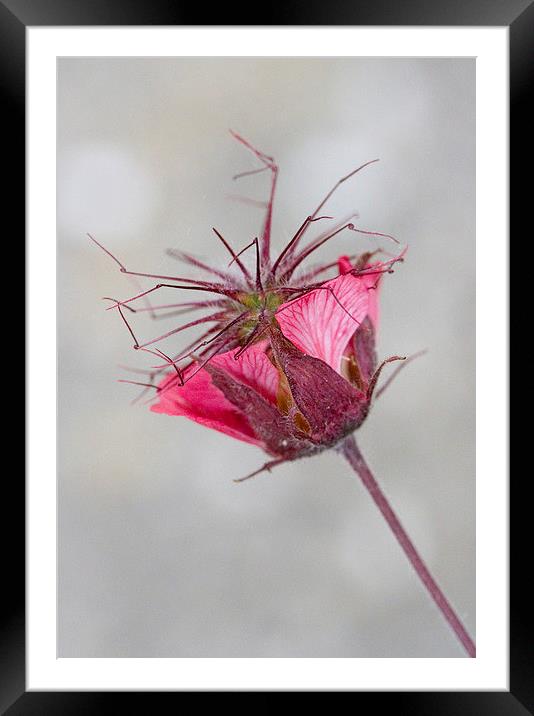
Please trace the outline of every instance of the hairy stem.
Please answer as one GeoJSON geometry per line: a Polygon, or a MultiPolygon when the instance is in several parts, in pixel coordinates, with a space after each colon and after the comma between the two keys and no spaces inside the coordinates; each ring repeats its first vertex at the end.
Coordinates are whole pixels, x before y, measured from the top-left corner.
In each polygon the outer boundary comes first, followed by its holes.
{"type": "Polygon", "coordinates": [[[475,644],[421,558],[377,482],[361,453],[353,436],[349,436],[342,445],[341,451],[360,478],[391,529],[396,538],[420,579],[470,658],[476,657],[476,649],[475,644]]]}

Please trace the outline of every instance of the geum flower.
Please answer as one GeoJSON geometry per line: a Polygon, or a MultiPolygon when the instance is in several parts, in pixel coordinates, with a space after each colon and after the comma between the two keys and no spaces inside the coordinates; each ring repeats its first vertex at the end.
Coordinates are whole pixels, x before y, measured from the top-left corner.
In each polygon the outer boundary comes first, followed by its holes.
{"type": "MultiPolygon", "coordinates": [[[[301,265],[326,243],[348,231],[398,242],[394,237],[384,233],[366,230],[353,224],[357,214],[353,212],[303,246],[309,230],[317,222],[331,221],[333,217],[319,214],[327,202],[341,185],[378,159],[367,162],[340,179],[306,218],[274,261],[271,257],[271,234],[273,205],[279,170],[273,159],[256,149],[240,136],[232,133],[237,140],[249,149],[261,163],[262,167],[236,175],[234,179],[269,170],[271,177],[269,200],[265,203],[257,202],[266,208],[260,237],[252,240],[238,253],[217,229],[212,230],[232,259],[227,269],[215,268],[199,258],[180,250],[168,249],[170,256],[197,268],[207,274],[203,279],[129,270],[118,258],[93,237],[89,236],[119,267],[120,271],[136,280],[149,278],[159,280],[156,284],[125,300],[105,298],[113,303],[108,309],[118,311],[134,342],[133,348],[153,353],[165,360],[166,364],[143,372],[149,375],[149,387],[156,387],[153,380],[171,364],[175,372],[174,381],[185,385],[216,355],[236,348],[236,359],[251,346],[266,338],[278,309],[284,304],[314,291],[326,292],[350,316],[350,311],[324,274],[336,268],[336,261],[315,265],[303,271],[301,265]],[[152,318],[167,318],[193,311],[212,310],[207,315],[180,325],[150,340],[140,341],[126,315],[148,312],[152,318]],[[212,323],[198,339],[170,357],[154,346],[186,330],[212,323]],[[209,297],[203,300],[151,305],[149,301],[155,293],[168,289],[201,292],[209,297]],[[255,251],[254,268],[248,268],[242,254],[251,249],[255,251]]],[[[370,284],[376,284],[382,273],[392,272],[394,264],[403,260],[404,251],[370,267],[360,261],[345,267],[352,276],[367,276],[370,284]]],[[[353,323],[357,326],[359,318],[353,317],[353,323]]]]}
{"type": "MultiPolygon", "coordinates": [[[[344,257],[338,262],[345,273],[325,284],[333,292],[317,289],[279,307],[266,331],[268,338],[252,345],[245,351],[239,348],[216,355],[200,370],[193,364],[183,374],[183,384],[173,375],[167,376],[159,386],[158,402],[151,407],[154,412],[186,417],[201,424],[262,448],[274,458],[247,478],[286,461],[310,455],[334,446],[360,426],[367,416],[379,375],[385,363],[402,358],[394,355],[376,368],[375,335],[378,317],[377,304],[378,279],[369,264],[364,264],[369,271],[363,275],[352,275],[353,265],[344,257]],[[195,372],[195,380],[187,381],[189,372],[195,372]]],[[[363,255],[360,264],[368,258],[363,255]]]]}
{"type": "Polygon", "coordinates": [[[156,391],[155,412],[185,416],[201,424],[263,448],[272,458],[259,470],[335,447],[344,455],[372,497],[420,579],[470,658],[476,656],[475,644],[421,558],[366,463],[352,435],[367,417],[372,400],[389,384],[402,363],[381,388],[375,390],[382,369],[387,362],[402,359],[398,356],[389,357],[377,367],[375,341],[378,318],[378,290],[383,274],[392,272],[394,264],[403,260],[404,251],[383,261],[371,260],[376,252],[346,257],[301,271],[301,264],[326,243],[346,230],[397,241],[392,236],[355,227],[353,214],[302,246],[312,224],[333,219],[319,213],[339,186],[377,159],[362,165],[339,180],[302,224],[274,262],[271,258],[270,246],[273,205],[278,173],[274,160],[234,134],[262,162],[262,168],[242,173],[235,178],[268,170],[272,177],[261,235],[237,253],[219,231],[213,230],[232,258],[228,269],[220,270],[185,252],[172,250],[168,254],[215,277],[203,279],[130,271],[107,248],[91,237],[118,265],[122,273],[134,277],[157,279],[159,283],[123,301],[110,298],[134,342],[134,348],[164,359],[164,364],[136,371],[148,374],[148,382],[128,381],[156,391]],[[125,314],[147,312],[154,319],[202,309],[217,309],[202,318],[188,322],[142,344],[125,314]],[[170,357],[154,344],[171,338],[185,329],[208,323],[213,324],[196,341],[170,357]],[[208,300],[152,306],[147,296],[164,289],[192,290],[212,295],[208,300]],[[253,247],[255,251],[255,268],[251,272],[241,255],[253,247]],[[341,274],[336,278],[318,278],[337,266],[341,274]]]}

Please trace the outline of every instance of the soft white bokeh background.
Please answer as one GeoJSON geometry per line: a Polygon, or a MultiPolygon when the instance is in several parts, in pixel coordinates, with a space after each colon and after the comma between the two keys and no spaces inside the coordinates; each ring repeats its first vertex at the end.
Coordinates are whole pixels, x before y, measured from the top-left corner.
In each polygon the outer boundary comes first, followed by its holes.
{"type": "MultiPolygon", "coordinates": [[[[474,637],[475,620],[474,308],[475,62],[469,59],[61,59],[58,65],[59,554],[59,656],[367,657],[462,656],[462,651],[418,581],[368,495],[335,452],[289,464],[240,486],[231,482],[263,462],[261,451],[181,419],[152,414],[147,408],[128,406],[137,389],[115,382],[125,375],[117,363],[144,364],[115,313],[105,311],[101,295],[132,296],[137,290],[84,235],[89,230],[134,270],[161,273],[184,272],[163,250],[172,246],[195,252],[223,267],[226,257],[210,232],[214,224],[239,248],[252,239],[261,221],[258,209],[228,200],[229,193],[264,198],[268,180],[264,174],[231,183],[232,174],[258,165],[227,133],[231,126],[278,160],[281,168],[273,240],[280,248],[334,182],[362,162],[379,156],[382,161],[343,186],[328,208],[338,217],[358,209],[362,227],[388,232],[410,245],[407,261],[383,284],[380,356],[429,348],[429,354],[410,365],[377,404],[358,436],[363,450],[412,537],[474,637]]],[[[323,250],[328,258],[372,244],[350,233],[323,250]]],[[[141,336],[156,336],[168,323],[137,321],[141,336]]],[[[162,302],[191,296],[162,292],[162,302]]]]}

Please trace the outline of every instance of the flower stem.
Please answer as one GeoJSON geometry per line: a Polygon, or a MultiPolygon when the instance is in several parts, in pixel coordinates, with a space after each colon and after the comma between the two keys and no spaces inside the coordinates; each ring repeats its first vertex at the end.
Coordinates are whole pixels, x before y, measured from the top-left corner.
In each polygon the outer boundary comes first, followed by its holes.
{"type": "Polygon", "coordinates": [[[476,657],[476,647],[473,641],[424,563],[381,489],[364,459],[353,436],[349,436],[344,442],[341,449],[343,454],[358,475],[385,519],[423,584],[466,651],[470,658],[476,657]]]}

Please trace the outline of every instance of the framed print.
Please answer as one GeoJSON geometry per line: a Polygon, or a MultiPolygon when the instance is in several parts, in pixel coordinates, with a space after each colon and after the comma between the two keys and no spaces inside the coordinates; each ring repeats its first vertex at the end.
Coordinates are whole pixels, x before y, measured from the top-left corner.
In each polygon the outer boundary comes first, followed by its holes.
{"type": "MultiPolygon", "coordinates": [[[[11,482],[9,502],[26,514],[26,538],[13,551],[14,590],[3,625],[5,673],[2,708],[10,714],[104,708],[108,698],[179,696],[182,692],[352,691],[357,699],[383,699],[404,713],[526,713],[534,708],[528,652],[530,623],[509,593],[508,366],[508,121],[521,133],[525,113],[517,110],[527,89],[533,11],[528,2],[499,6],[407,6],[402,11],[307,8],[288,7],[259,24],[196,25],[192,10],[145,4],[10,3],[0,7],[3,83],[15,157],[10,206],[26,209],[28,332],[27,483],[11,482]]],[[[523,540],[519,522],[512,523],[511,542],[523,540]]],[[[514,579],[524,573],[510,560],[514,579]]]]}

